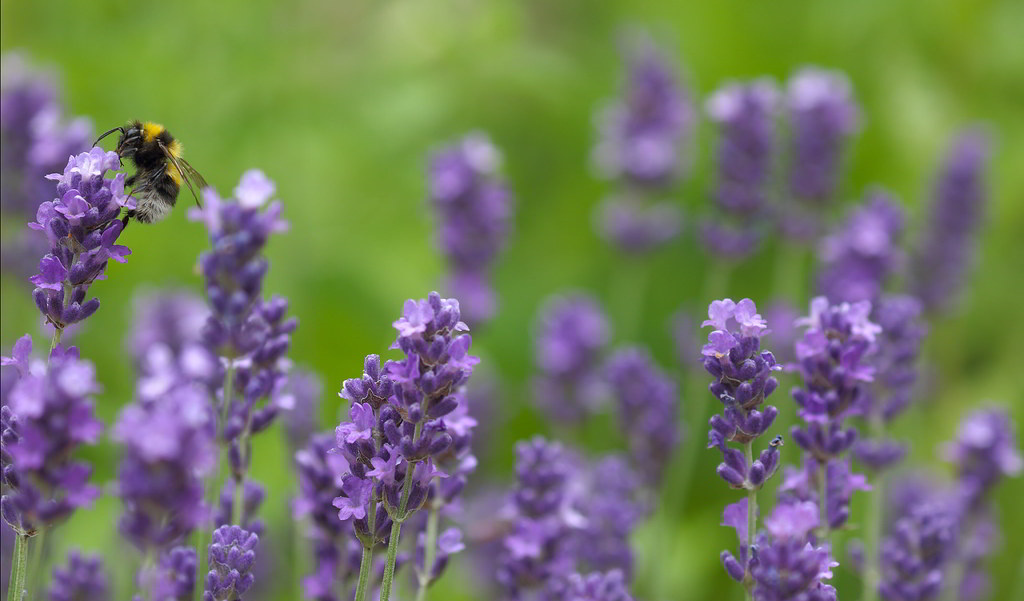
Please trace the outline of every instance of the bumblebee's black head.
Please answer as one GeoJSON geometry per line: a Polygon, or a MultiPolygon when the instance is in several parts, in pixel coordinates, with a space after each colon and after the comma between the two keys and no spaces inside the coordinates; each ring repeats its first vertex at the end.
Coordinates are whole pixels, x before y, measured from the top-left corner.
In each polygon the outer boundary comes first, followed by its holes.
{"type": "Polygon", "coordinates": [[[142,146],[144,139],[144,133],[142,124],[138,122],[133,122],[121,130],[121,134],[115,152],[122,158],[129,159],[133,159],[142,146]]]}

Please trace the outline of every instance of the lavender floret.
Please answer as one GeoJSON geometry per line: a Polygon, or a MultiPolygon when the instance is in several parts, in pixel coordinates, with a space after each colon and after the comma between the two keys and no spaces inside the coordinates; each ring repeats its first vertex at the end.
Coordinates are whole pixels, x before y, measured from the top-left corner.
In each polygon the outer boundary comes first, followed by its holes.
{"type": "Polygon", "coordinates": [[[235,525],[218,527],[214,532],[212,541],[209,546],[209,561],[210,570],[206,577],[203,601],[237,601],[250,588],[254,580],[254,576],[251,570],[256,558],[255,550],[259,540],[258,536],[235,525]]]}
{"type": "Polygon", "coordinates": [[[71,551],[68,555],[67,564],[54,568],[51,583],[47,593],[49,601],[107,601],[111,598],[109,582],[102,557],[98,555],[84,555],[76,551],[71,551]]]}

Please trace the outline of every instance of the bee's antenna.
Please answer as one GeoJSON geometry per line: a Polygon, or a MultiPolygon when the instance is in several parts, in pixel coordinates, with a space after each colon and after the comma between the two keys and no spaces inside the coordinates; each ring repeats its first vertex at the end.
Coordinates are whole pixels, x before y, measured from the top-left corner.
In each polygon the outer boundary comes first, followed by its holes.
{"type": "Polygon", "coordinates": [[[92,147],[98,146],[99,142],[106,137],[112,133],[118,131],[124,134],[124,126],[120,126],[111,129],[99,136],[93,144],[92,147]]]}

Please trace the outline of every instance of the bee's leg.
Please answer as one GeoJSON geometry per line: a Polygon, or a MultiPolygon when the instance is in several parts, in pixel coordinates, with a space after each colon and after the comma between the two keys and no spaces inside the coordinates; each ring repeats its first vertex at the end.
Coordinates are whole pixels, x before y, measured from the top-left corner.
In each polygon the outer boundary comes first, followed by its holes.
{"type": "Polygon", "coordinates": [[[129,210],[121,220],[123,226],[122,231],[126,228],[129,223],[131,219],[135,214],[135,210],[129,210]]]}

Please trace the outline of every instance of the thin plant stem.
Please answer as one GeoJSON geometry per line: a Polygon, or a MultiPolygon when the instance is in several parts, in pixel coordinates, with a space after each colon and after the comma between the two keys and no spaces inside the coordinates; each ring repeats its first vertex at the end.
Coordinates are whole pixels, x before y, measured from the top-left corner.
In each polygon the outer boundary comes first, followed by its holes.
{"type": "MultiPolygon", "coordinates": [[[[747,489],[748,508],[747,509],[747,558],[749,559],[753,551],[754,542],[757,530],[757,489],[753,487],[747,489]]],[[[745,572],[744,581],[747,591],[747,598],[753,600],[753,578],[749,571],[749,563],[744,566],[745,572]]],[[[747,466],[753,464],[753,441],[749,441],[744,444],[744,450],[747,466]]]]}
{"type": "Polygon", "coordinates": [[[29,535],[19,532],[16,535],[14,551],[12,559],[10,581],[7,598],[12,601],[19,601],[31,598],[27,591],[28,555],[28,543],[29,535]]]}
{"type": "Polygon", "coordinates": [[[60,343],[63,335],[64,327],[54,325],[55,329],[51,340],[50,351],[51,355],[56,348],[60,343]]]}
{"type": "Polygon", "coordinates": [[[431,582],[432,578],[433,565],[435,560],[440,512],[440,504],[435,500],[431,505],[428,517],[425,542],[423,571],[419,574],[419,586],[415,601],[424,601],[425,599],[427,590],[431,582]]]}
{"type": "MultiPolygon", "coordinates": [[[[411,461],[408,465],[397,515],[392,516],[393,523],[391,530],[386,562],[380,592],[380,601],[389,601],[397,556],[399,538],[402,524],[408,516],[406,514],[416,463],[411,461]]],[[[422,428],[423,421],[419,421],[415,426],[412,439],[414,443],[419,440],[422,428]]]]}
{"type": "MultiPolygon", "coordinates": [[[[233,396],[234,370],[234,363],[229,361],[224,380],[222,405],[219,418],[219,430],[217,434],[220,438],[219,442],[223,442],[223,433],[233,396]]],[[[217,463],[217,468],[212,482],[207,478],[206,502],[209,507],[215,507],[218,501],[218,496],[221,484],[225,479],[225,467],[228,462],[228,452],[227,445],[223,445],[223,451],[222,456],[217,463]]],[[[197,548],[197,553],[200,563],[200,574],[205,574],[208,568],[207,548],[212,537],[213,524],[212,519],[207,521],[204,527],[199,530],[199,534],[196,538],[197,548]]],[[[202,595],[201,587],[197,587],[197,595],[202,595]]]]}
{"type": "MultiPolygon", "coordinates": [[[[863,601],[878,601],[878,590],[881,578],[881,550],[880,546],[882,525],[883,504],[885,492],[885,471],[878,470],[873,483],[873,489],[869,497],[867,514],[865,520],[865,560],[863,601]]],[[[869,426],[872,437],[877,439],[881,437],[884,426],[880,416],[874,415],[870,419],[869,426]]]]}
{"type": "Polygon", "coordinates": [[[372,565],[373,552],[376,543],[375,524],[377,501],[377,493],[375,490],[371,496],[371,500],[367,517],[368,523],[369,541],[363,541],[363,547],[358,580],[356,591],[355,601],[364,601],[368,590],[370,572],[372,565]]]}

